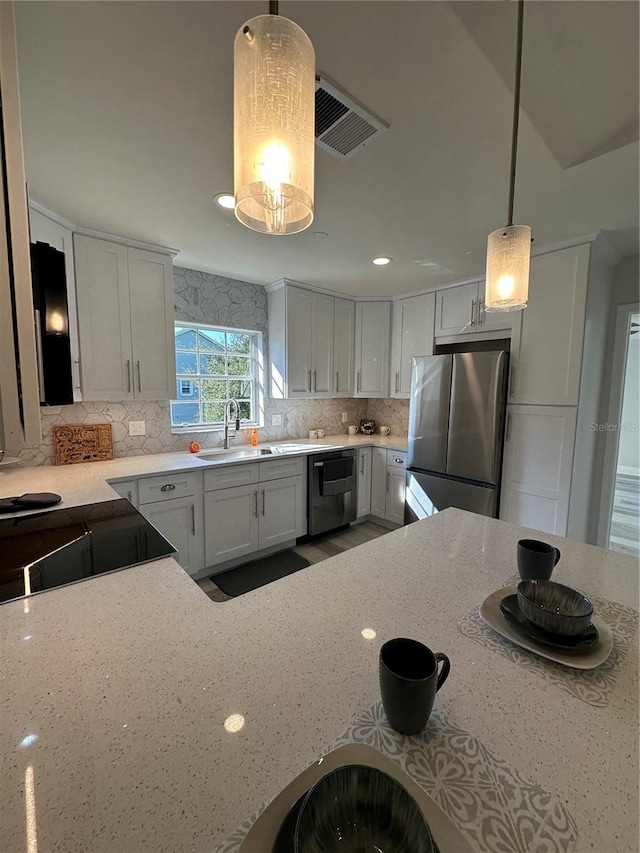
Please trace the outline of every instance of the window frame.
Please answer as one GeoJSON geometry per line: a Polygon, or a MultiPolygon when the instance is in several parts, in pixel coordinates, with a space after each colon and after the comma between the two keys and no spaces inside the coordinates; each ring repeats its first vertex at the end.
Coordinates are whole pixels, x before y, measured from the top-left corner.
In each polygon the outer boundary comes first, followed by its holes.
{"type": "MultiPolygon", "coordinates": [[[[212,332],[249,335],[250,339],[250,349],[248,355],[250,360],[252,393],[250,398],[253,417],[251,420],[241,420],[241,429],[262,427],[261,415],[262,411],[263,377],[262,358],[263,336],[261,331],[254,329],[237,328],[204,323],[174,320],[174,362],[176,357],[175,336],[175,329],[193,330],[197,332],[201,330],[212,332]]],[[[173,423],[172,403],[192,402],[173,398],[170,401],[170,428],[172,434],[182,434],[186,433],[220,431],[224,429],[224,421],[184,425],[173,423]]],[[[223,377],[198,373],[194,374],[181,374],[176,371],[176,393],[178,383],[187,380],[192,382],[203,379],[220,379],[225,382],[232,377],[227,374],[223,377]]],[[[229,352],[226,347],[225,341],[225,354],[229,352]]],[[[202,402],[199,394],[198,402],[202,402]]]]}

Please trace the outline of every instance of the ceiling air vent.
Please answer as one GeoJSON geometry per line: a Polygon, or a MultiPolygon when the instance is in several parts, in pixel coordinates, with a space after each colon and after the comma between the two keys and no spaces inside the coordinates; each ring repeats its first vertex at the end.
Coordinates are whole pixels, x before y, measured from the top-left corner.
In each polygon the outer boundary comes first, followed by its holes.
{"type": "Polygon", "coordinates": [[[326,151],[342,159],[347,159],[361,150],[380,134],[388,129],[389,125],[346,94],[324,76],[320,75],[316,79],[315,104],[315,135],[317,144],[326,151]]]}

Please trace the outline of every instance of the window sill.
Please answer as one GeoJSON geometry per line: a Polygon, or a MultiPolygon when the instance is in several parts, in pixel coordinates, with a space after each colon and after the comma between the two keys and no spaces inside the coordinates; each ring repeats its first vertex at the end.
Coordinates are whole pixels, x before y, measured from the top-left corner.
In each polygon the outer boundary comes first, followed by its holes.
{"type": "MultiPolygon", "coordinates": [[[[173,426],[171,428],[171,434],[177,435],[181,434],[202,433],[216,432],[223,433],[224,431],[224,426],[218,425],[198,425],[194,426],[187,426],[183,427],[173,426]]],[[[242,422],[240,429],[240,431],[253,428],[260,429],[263,425],[253,422],[242,422]]],[[[234,432],[233,421],[230,426],[230,432],[234,432]]]]}

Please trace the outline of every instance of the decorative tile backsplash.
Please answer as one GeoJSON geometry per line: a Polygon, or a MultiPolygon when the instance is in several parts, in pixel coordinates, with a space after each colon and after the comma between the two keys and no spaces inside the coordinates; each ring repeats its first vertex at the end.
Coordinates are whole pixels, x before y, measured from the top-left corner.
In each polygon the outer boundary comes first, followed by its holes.
{"type": "MultiPolygon", "coordinates": [[[[221,431],[171,434],[169,401],[151,402],[124,401],[100,402],[86,401],[63,407],[49,407],[42,409],[42,442],[40,446],[22,450],[19,455],[25,465],[53,464],[53,427],[61,424],[107,422],[112,424],[115,457],[186,450],[193,439],[205,447],[218,447],[222,442],[221,431]],[[128,436],[129,420],[145,420],[146,436],[128,436]]],[[[267,292],[259,285],[174,266],[174,302],[177,321],[210,323],[216,325],[262,331],[265,361],[268,350],[267,292]]],[[[320,400],[276,400],[264,396],[264,426],[259,432],[261,442],[305,437],[310,429],[322,428],[329,434],[346,433],[346,425],[341,422],[341,412],[348,412],[348,424],[358,424],[362,418],[373,417],[378,425],[389,425],[394,435],[407,433],[408,401],[400,400],[334,399],[320,400]],[[282,426],[271,427],[271,417],[276,414],[282,415],[282,426]]],[[[242,430],[235,443],[250,443],[250,430],[242,430]]]]}
{"type": "Polygon", "coordinates": [[[380,426],[386,426],[390,427],[390,435],[406,435],[408,432],[409,410],[409,400],[402,399],[384,398],[376,399],[372,398],[367,401],[367,417],[373,419],[376,424],[376,432],[380,426]]]}

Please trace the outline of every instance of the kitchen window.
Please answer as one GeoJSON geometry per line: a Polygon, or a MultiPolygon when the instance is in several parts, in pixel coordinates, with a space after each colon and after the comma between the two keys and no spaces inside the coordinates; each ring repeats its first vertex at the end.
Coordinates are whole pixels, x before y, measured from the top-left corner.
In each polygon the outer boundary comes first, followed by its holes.
{"type": "Polygon", "coordinates": [[[259,425],[258,408],[260,358],[262,338],[261,332],[197,324],[175,323],[176,399],[171,402],[171,422],[173,431],[186,431],[222,428],[224,421],[224,408],[226,400],[233,398],[239,403],[239,413],[243,426],[259,425]]]}

